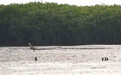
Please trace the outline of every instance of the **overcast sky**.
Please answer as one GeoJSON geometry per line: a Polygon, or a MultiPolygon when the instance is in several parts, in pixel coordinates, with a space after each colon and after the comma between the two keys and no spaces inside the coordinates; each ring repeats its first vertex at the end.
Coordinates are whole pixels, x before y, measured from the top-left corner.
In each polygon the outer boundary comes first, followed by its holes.
{"type": "Polygon", "coordinates": [[[86,5],[90,5],[101,4],[111,5],[118,4],[116,5],[121,5],[121,0],[0,0],[0,4],[6,4],[4,5],[8,4],[17,3],[21,4],[19,3],[23,3],[36,2],[34,1],[39,2],[37,1],[42,2],[54,2],[60,4],[64,4],[67,3],[65,4],[75,5],[79,5],[77,6],[84,5],[82,6],[86,5]]]}

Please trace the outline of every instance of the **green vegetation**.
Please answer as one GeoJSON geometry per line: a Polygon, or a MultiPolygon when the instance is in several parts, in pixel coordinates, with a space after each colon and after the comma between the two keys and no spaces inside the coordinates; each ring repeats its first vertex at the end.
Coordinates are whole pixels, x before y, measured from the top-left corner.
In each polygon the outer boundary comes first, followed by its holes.
{"type": "Polygon", "coordinates": [[[121,6],[115,5],[109,6],[105,5],[85,6],[78,6],[63,4],[49,3],[45,3],[33,2],[35,3],[21,4],[1,5],[0,6],[0,46],[13,45],[27,45],[28,42],[30,42],[34,44],[35,45],[70,45],[89,44],[121,44],[121,6]]]}

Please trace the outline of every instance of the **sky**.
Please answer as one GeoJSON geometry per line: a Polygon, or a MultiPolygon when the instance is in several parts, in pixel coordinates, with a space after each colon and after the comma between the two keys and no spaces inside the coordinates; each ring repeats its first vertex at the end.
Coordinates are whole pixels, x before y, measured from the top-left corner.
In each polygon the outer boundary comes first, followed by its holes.
{"type": "Polygon", "coordinates": [[[2,4],[6,5],[15,3],[19,4],[23,3],[26,4],[24,3],[35,2],[39,2],[37,1],[45,3],[46,2],[52,2],[60,4],[67,4],[81,6],[87,6],[99,4],[98,5],[104,4],[107,5],[115,5],[113,4],[121,5],[121,0],[0,0],[0,4],[2,4]]]}

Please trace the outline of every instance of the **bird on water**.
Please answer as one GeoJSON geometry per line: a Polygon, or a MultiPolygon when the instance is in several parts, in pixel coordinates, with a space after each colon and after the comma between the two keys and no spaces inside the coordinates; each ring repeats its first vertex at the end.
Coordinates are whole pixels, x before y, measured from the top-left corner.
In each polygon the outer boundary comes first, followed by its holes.
{"type": "Polygon", "coordinates": [[[34,47],[34,45],[33,47],[31,43],[29,43],[27,44],[30,46],[30,50],[31,48],[34,52],[37,48],[34,47]]]}

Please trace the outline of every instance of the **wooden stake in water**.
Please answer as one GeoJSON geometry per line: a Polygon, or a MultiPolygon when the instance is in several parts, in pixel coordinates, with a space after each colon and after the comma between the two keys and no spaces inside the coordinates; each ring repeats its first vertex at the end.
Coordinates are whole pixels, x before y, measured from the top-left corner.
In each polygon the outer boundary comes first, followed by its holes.
{"type": "Polygon", "coordinates": [[[108,57],[104,57],[103,56],[102,61],[108,61],[109,60],[108,57]]]}
{"type": "Polygon", "coordinates": [[[37,61],[37,57],[35,57],[35,61],[37,61]]]}

